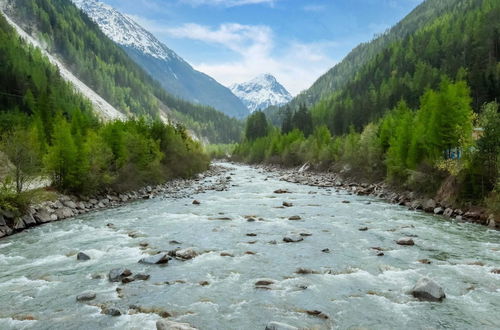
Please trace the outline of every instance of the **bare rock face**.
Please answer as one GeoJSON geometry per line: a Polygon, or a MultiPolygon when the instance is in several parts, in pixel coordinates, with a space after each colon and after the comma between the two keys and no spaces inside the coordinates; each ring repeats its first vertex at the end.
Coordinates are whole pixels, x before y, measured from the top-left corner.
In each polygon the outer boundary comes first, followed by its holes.
{"type": "Polygon", "coordinates": [[[412,293],[414,297],[420,300],[431,301],[436,301],[441,302],[446,296],[443,289],[435,282],[433,280],[426,277],[422,277],[424,278],[419,279],[413,288],[412,293]]]}

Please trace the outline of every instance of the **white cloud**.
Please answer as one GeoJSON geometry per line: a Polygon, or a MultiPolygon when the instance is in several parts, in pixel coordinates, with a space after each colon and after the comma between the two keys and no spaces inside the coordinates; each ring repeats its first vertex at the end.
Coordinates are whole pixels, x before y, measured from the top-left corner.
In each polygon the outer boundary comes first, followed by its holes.
{"type": "Polygon", "coordinates": [[[278,0],[180,0],[180,2],[195,6],[205,5],[218,6],[232,7],[239,6],[257,4],[268,4],[272,6],[278,0]]]}
{"type": "Polygon", "coordinates": [[[163,29],[163,31],[176,38],[187,38],[200,41],[228,49],[236,53],[235,59],[228,62],[219,62],[213,59],[198,63],[191,63],[195,68],[213,77],[224,85],[228,85],[248,80],[259,74],[267,72],[274,74],[277,78],[292,94],[296,94],[309,86],[322,74],[335,64],[334,60],[326,54],[329,49],[337,45],[333,42],[304,43],[296,41],[289,42],[286,46],[278,50],[275,46],[273,33],[270,27],[262,25],[245,25],[234,23],[221,24],[217,29],[193,23],[189,23],[180,27],[163,29]]]}

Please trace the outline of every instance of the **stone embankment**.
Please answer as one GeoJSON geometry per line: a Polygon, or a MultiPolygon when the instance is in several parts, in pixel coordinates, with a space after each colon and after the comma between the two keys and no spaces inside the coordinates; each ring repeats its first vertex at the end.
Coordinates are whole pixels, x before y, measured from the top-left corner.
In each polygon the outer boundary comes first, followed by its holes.
{"type": "Polygon", "coordinates": [[[278,173],[283,181],[312,186],[333,188],[345,190],[352,194],[370,196],[384,199],[388,202],[405,206],[412,210],[420,210],[429,213],[455,219],[458,221],[467,221],[485,225],[493,229],[498,229],[500,226],[500,219],[495,219],[494,215],[486,213],[485,211],[476,207],[468,209],[454,208],[452,205],[445,202],[427,198],[423,198],[412,191],[396,192],[386,183],[363,183],[355,182],[354,179],[347,179],[336,173],[330,172],[323,172],[311,171],[306,164],[299,169],[292,169],[269,165],[261,166],[267,171],[278,173]]]}
{"type": "Polygon", "coordinates": [[[193,188],[192,191],[197,193],[207,190],[224,190],[227,183],[227,178],[222,177],[215,183],[208,186],[199,183],[204,179],[211,177],[221,176],[227,170],[219,166],[212,166],[209,170],[192,179],[177,179],[155,186],[146,186],[136,191],[132,191],[124,193],[117,193],[111,192],[102,195],[87,197],[80,197],[64,195],[61,194],[56,200],[44,202],[30,207],[26,214],[17,217],[14,212],[0,209],[0,238],[14,234],[28,228],[56,221],[67,219],[82,214],[119,206],[129,202],[144,199],[149,199],[157,197],[186,197],[190,194],[188,188],[193,188]]]}

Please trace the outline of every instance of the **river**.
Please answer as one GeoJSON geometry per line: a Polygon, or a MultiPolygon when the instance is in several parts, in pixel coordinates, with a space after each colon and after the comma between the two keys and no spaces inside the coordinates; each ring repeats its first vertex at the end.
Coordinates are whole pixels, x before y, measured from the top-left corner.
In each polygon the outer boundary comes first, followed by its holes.
{"type": "MultiPolygon", "coordinates": [[[[269,321],[279,321],[298,327],[313,329],[435,329],[492,329],[500,326],[500,276],[490,271],[500,266],[500,233],[475,224],[456,222],[390,204],[378,199],[354,195],[328,188],[311,187],[280,181],[279,175],[246,166],[223,164],[231,169],[223,176],[232,176],[227,191],[185,192],[186,197],[168,197],[137,201],[118,208],[92,213],[30,229],[0,241],[0,329],[154,329],[159,316],[153,313],[128,313],[131,305],[168,311],[172,320],[189,323],[200,329],[264,329],[269,321]],[[447,296],[442,303],[417,301],[409,292],[421,276],[429,276],[442,286],[447,296]],[[201,254],[188,261],[171,260],[167,265],[145,265],[137,262],[153,251],[167,251],[179,247],[192,247],[201,254]],[[115,267],[126,267],[134,273],[143,272],[151,275],[149,280],[124,284],[108,282],[107,273],[115,267]],[[122,310],[123,315],[115,317],[102,314],[99,303],[122,310]],[[96,292],[96,299],[87,303],[77,302],[75,296],[88,291],[96,292]],[[290,233],[311,235],[296,243],[285,243],[282,238],[290,233]],[[415,246],[399,246],[394,241],[405,236],[413,236],[415,246]],[[271,279],[275,282],[268,289],[256,288],[255,283],[262,279],[271,279]],[[92,257],[90,261],[77,261],[75,254],[81,251],[92,257]],[[312,310],[322,311],[328,319],[305,313],[312,310]],[[296,274],[298,268],[313,270],[315,274],[296,274]],[[287,189],[289,194],[274,194],[275,189],[287,189]],[[284,201],[293,203],[293,207],[281,207],[284,201]],[[292,221],[287,218],[299,215],[302,220],[292,221]],[[192,205],[193,198],[199,200],[201,205],[192,205]],[[420,259],[429,259],[430,264],[420,263],[420,259]],[[250,215],[257,221],[247,221],[250,215]],[[221,256],[222,251],[233,256],[221,256]]],[[[204,179],[215,182],[217,178],[204,179]]]]}

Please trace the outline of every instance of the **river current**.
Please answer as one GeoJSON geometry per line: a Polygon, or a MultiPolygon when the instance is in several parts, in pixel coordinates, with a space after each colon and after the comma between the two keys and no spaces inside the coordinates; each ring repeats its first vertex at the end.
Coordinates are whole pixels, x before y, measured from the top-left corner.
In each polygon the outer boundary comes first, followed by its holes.
{"type": "Polygon", "coordinates": [[[0,241],[0,329],[154,329],[159,315],[145,312],[129,313],[131,305],[169,312],[172,320],[189,323],[199,329],[264,329],[268,322],[277,321],[307,329],[494,329],[500,327],[500,275],[491,273],[492,269],[500,267],[500,233],[478,225],[453,221],[400,207],[371,197],[357,196],[330,188],[313,187],[280,181],[279,175],[246,166],[223,164],[231,169],[223,176],[232,176],[227,191],[186,192],[186,197],[167,197],[136,201],[121,207],[92,213],[30,229],[0,241]],[[410,290],[421,276],[429,276],[443,287],[447,297],[441,303],[419,301],[412,297],[410,290]],[[155,251],[167,251],[177,248],[193,248],[201,254],[188,261],[171,260],[167,265],[144,265],[137,261],[155,251]],[[134,272],[151,274],[150,280],[127,283],[111,283],[107,277],[109,270],[123,266],[134,272]],[[75,296],[88,291],[97,293],[96,299],[87,303],[77,302],[75,296]],[[121,309],[122,316],[103,315],[99,304],[121,309]],[[305,234],[303,241],[293,243],[282,242],[287,234],[305,234]],[[415,242],[415,246],[400,246],[394,241],[410,235],[415,242]],[[270,279],[274,282],[268,289],[256,288],[255,283],[262,279],[270,279]],[[76,253],[82,251],[92,258],[87,261],[76,261],[76,253]],[[321,311],[328,319],[307,314],[313,310],[321,311]],[[314,274],[297,274],[299,268],[310,270],[314,274]],[[276,189],[287,189],[289,194],[274,194],[276,189]],[[300,216],[300,221],[287,220],[292,216],[300,216]],[[283,202],[293,203],[293,207],[282,207],[283,202]],[[199,200],[201,205],[192,205],[193,199],[199,200]]]}

